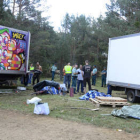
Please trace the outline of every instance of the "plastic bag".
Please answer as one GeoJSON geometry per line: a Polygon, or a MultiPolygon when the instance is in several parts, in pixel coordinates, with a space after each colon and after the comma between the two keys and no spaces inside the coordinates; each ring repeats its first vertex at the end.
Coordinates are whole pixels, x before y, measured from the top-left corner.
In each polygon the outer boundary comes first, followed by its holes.
{"type": "Polygon", "coordinates": [[[43,100],[37,97],[33,97],[30,101],[28,98],[26,102],[28,103],[26,104],[36,104],[41,101],[43,100]]]}
{"type": "Polygon", "coordinates": [[[41,114],[48,115],[50,112],[49,108],[48,103],[42,103],[44,104],[39,104],[35,105],[34,109],[34,113],[37,114],[41,114]]]}

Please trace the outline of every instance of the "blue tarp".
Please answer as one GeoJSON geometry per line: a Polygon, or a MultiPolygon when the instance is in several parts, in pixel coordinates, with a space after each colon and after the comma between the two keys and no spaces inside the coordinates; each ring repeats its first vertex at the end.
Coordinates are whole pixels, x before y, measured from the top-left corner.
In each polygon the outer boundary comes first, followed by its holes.
{"type": "Polygon", "coordinates": [[[98,92],[94,90],[92,90],[90,91],[84,95],[83,95],[80,97],[78,98],[81,100],[89,100],[89,98],[95,98],[96,96],[109,97],[113,97],[109,94],[106,95],[106,94],[102,92],[98,92]]]}
{"type": "Polygon", "coordinates": [[[59,94],[59,90],[58,90],[54,87],[49,88],[47,85],[46,88],[45,86],[42,90],[41,88],[41,91],[45,91],[46,94],[59,94]]]}

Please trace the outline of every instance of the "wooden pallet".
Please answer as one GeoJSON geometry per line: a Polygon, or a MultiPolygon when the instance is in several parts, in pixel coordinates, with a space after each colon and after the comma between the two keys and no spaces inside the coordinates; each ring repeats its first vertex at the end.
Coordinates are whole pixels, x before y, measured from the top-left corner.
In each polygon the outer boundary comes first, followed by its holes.
{"type": "Polygon", "coordinates": [[[104,102],[127,102],[127,100],[119,97],[96,97],[97,100],[100,100],[104,102]]]}
{"type": "Polygon", "coordinates": [[[118,106],[122,106],[127,105],[125,106],[131,105],[129,103],[125,102],[108,102],[99,100],[96,98],[94,99],[90,98],[89,100],[97,106],[95,107],[100,107],[102,105],[103,106],[107,105],[105,106],[110,106],[114,107],[118,106]]]}

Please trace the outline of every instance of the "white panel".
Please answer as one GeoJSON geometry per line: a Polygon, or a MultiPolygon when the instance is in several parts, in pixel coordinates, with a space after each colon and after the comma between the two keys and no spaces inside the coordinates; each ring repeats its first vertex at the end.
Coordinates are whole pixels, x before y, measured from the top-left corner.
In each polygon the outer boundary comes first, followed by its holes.
{"type": "Polygon", "coordinates": [[[130,37],[122,38],[118,39],[110,40],[108,62],[108,72],[107,81],[122,82],[122,83],[135,84],[140,85],[140,36],[134,36],[130,37]]]}

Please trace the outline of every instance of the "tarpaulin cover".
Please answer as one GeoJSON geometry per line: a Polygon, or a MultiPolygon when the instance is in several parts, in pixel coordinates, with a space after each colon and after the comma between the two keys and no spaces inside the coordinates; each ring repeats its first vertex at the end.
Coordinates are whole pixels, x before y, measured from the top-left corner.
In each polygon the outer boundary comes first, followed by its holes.
{"type": "Polygon", "coordinates": [[[108,97],[112,97],[112,96],[108,94],[106,96],[106,94],[102,92],[98,92],[94,90],[92,90],[82,96],[78,98],[81,100],[89,100],[89,98],[95,98],[97,96],[108,97]]]}
{"type": "Polygon", "coordinates": [[[111,113],[111,115],[119,117],[126,118],[131,117],[136,119],[140,119],[140,105],[134,105],[130,106],[123,106],[122,109],[114,109],[111,113]]]}
{"type": "Polygon", "coordinates": [[[36,91],[39,91],[45,87],[48,86],[55,87],[58,91],[60,86],[59,83],[53,81],[45,80],[43,81],[38,83],[32,88],[36,91]]]}

